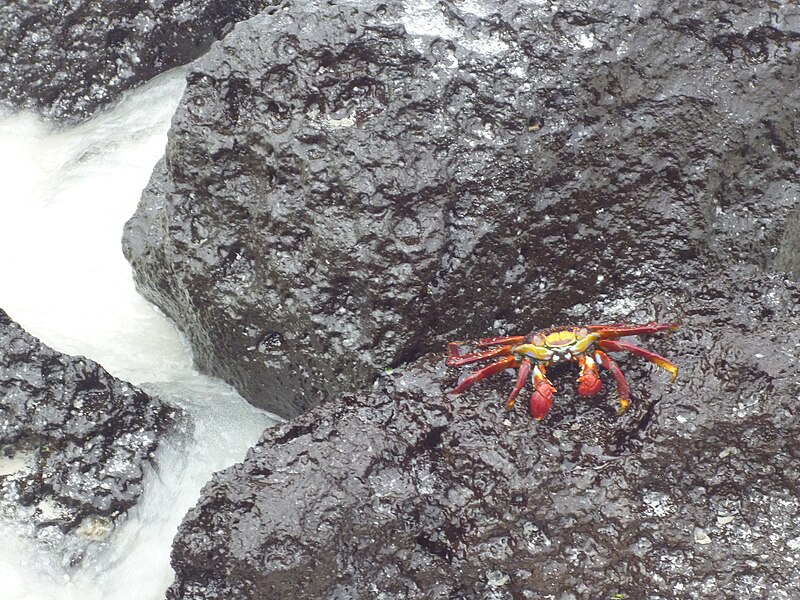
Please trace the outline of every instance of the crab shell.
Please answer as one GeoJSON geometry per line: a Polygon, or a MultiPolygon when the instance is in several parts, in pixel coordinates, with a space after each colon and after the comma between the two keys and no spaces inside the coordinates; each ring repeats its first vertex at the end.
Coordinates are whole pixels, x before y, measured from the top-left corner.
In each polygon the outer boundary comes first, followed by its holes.
{"type": "Polygon", "coordinates": [[[578,363],[580,370],[578,393],[582,396],[592,396],[600,391],[602,384],[599,374],[599,366],[610,370],[616,382],[621,414],[628,407],[630,400],[627,382],[617,364],[606,352],[627,352],[640,356],[671,373],[674,382],[679,368],[665,358],[638,346],[616,340],[622,337],[676,330],[680,326],[670,323],[653,323],[644,324],[621,324],[553,327],[533,332],[527,336],[484,338],[477,343],[478,348],[490,348],[462,355],[459,349],[459,342],[451,342],[448,346],[447,366],[460,366],[488,359],[499,359],[466,377],[450,393],[458,394],[484,378],[509,368],[518,368],[517,381],[506,403],[509,410],[513,407],[518,395],[530,377],[533,389],[530,402],[531,413],[537,419],[544,418],[552,405],[555,389],[546,376],[546,367],[560,361],[573,361],[578,363]]]}
{"type": "Polygon", "coordinates": [[[600,339],[600,335],[589,331],[586,327],[574,327],[567,329],[556,327],[535,332],[526,337],[524,343],[512,347],[512,353],[521,356],[526,356],[539,362],[552,363],[562,360],[573,360],[586,354],[596,341],[600,339]]]}

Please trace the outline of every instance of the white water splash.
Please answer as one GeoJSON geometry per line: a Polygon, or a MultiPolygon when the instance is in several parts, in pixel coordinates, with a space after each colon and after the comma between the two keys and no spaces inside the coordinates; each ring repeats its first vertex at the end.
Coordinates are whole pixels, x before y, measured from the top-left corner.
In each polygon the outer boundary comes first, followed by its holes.
{"type": "Polygon", "coordinates": [[[192,417],[193,430],[162,445],[144,495],[106,547],[94,553],[77,569],[67,569],[36,545],[3,527],[0,531],[0,598],[6,600],[160,600],[173,577],[169,564],[170,545],[182,517],[196,501],[211,473],[241,460],[265,428],[275,423],[278,418],[251,407],[224,382],[198,374],[192,366],[191,352],[173,324],[135,292],[130,268],[121,253],[122,226],[134,211],[153,166],[162,155],[171,118],[184,88],[184,73],[179,68],[133,92],[111,110],[78,127],[57,131],[26,114],[0,115],[0,307],[29,332],[60,352],[88,356],[116,375],[185,410],[192,417]]]}

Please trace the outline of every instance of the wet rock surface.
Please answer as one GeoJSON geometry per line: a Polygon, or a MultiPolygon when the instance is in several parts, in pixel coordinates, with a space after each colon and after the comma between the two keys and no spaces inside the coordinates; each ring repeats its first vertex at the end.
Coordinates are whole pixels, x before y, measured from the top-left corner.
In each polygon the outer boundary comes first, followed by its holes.
{"type": "Polygon", "coordinates": [[[108,539],[117,524],[137,502],[143,492],[143,480],[163,436],[172,425],[176,417],[174,409],[127,383],[112,377],[100,365],[83,357],[70,357],[52,350],[27,333],[0,309],[0,516],[61,552],[65,563],[79,561],[91,543],[108,539]]]}
{"type": "Polygon", "coordinates": [[[383,371],[443,347],[447,340],[520,332],[561,322],[596,300],[603,300],[628,321],[636,300],[656,296],[660,290],[702,287],[707,270],[744,262],[766,268],[793,266],[794,235],[784,233],[784,222],[800,199],[798,47],[800,8],[788,3],[685,2],[673,5],[606,3],[431,2],[405,11],[397,4],[312,1],[261,14],[240,26],[191,67],[186,94],[174,120],[168,149],[126,230],[124,245],[141,291],[177,321],[192,343],[199,366],[233,384],[249,401],[289,417],[326,398],[367,386],[383,371]]]}
{"type": "MultiPolygon", "coordinates": [[[[800,357],[800,288],[780,275],[760,273],[756,266],[741,266],[713,274],[691,291],[665,290],[649,298],[633,298],[632,318],[642,321],[668,304],[661,318],[683,324],[677,333],[641,338],[638,343],[675,360],[682,372],[671,386],[665,373],[631,354],[617,356],[631,386],[633,404],[626,414],[616,417],[612,378],[604,372],[605,391],[593,399],[580,399],[575,392],[576,371],[565,366],[551,371],[559,395],[547,420],[533,422],[521,401],[510,414],[502,407],[515,379],[511,372],[499,374],[454,397],[445,394],[460,374],[443,366],[442,355],[433,354],[380,379],[371,393],[341,397],[267,432],[243,463],[216,475],[182,525],[172,551],[176,579],[167,596],[173,600],[300,598],[464,598],[789,599],[800,595],[800,444],[800,387],[796,366],[800,357]]],[[[584,309],[601,320],[618,316],[598,301],[584,309]]]]}
{"type": "Polygon", "coordinates": [[[252,16],[271,3],[267,0],[241,0],[231,3],[222,3],[211,0],[169,0],[154,2],[143,0],[58,1],[42,0],[5,0],[0,6],[0,99],[12,106],[35,110],[59,121],[70,123],[81,121],[119,97],[120,93],[173,67],[186,63],[200,55],[234,23],[252,16]]]}
{"type": "Polygon", "coordinates": [[[292,416],[326,397],[334,399],[267,433],[243,463],[216,475],[182,525],[172,551],[176,576],[169,599],[356,598],[791,598],[798,595],[799,481],[798,287],[777,269],[795,269],[798,193],[800,11],[793,5],[685,2],[671,7],[621,3],[429,3],[404,13],[395,5],[310,2],[249,20],[193,66],[166,153],[126,231],[125,248],[141,290],[177,320],[188,334],[200,365],[232,382],[252,402],[292,416]],[[502,407],[515,376],[501,373],[454,398],[445,394],[459,376],[441,362],[447,340],[518,334],[557,323],[642,322],[678,321],[680,331],[640,342],[681,365],[678,383],[639,358],[618,357],[632,387],[633,407],[617,418],[613,389],[587,401],[576,396],[575,371],[552,369],[559,396],[547,420],[536,424],[521,404],[510,414],[502,407]]]}

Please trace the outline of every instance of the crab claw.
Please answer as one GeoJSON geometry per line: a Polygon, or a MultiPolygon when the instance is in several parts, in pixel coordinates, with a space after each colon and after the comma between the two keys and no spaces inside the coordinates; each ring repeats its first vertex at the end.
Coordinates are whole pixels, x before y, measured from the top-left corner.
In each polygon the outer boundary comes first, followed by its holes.
{"type": "Polygon", "coordinates": [[[542,383],[539,387],[535,388],[530,399],[530,408],[532,416],[537,420],[541,420],[546,417],[553,403],[553,394],[555,390],[552,386],[546,383],[542,383]]]}
{"type": "Polygon", "coordinates": [[[579,395],[586,397],[596,395],[601,390],[602,384],[595,361],[589,356],[584,356],[579,358],[579,364],[582,372],[578,378],[579,385],[578,390],[579,395]]]}
{"type": "Polygon", "coordinates": [[[533,392],[530,399],[530,408],[532,416],[537,420],[543,419],[548,413],[553,403],[553,394],[556,390],[544,374],[542,369],[537,365],[533,370],[533,392]]]}

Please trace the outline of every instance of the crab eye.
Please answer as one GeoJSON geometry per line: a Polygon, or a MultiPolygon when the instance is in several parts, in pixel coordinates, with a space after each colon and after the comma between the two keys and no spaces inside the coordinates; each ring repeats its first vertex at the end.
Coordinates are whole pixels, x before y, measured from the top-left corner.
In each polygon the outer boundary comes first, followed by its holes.
{"type": "Polygon", "coordinates": [[[577,334],[577,339],[582,339],[588,336],[590,332],[587,328],[580,328],[577,334]]]}
{"type": "Polygon", "coordinates": [[[532,340],[532,343],[537,346],[543,346],[545,342],[545,337],[540,334],[535,334],[532,340]]]}

